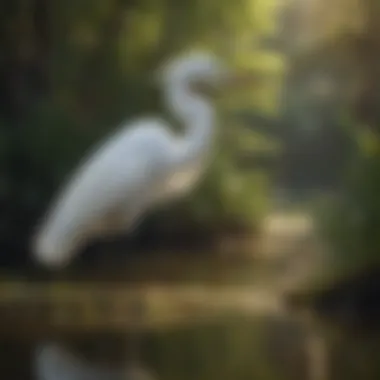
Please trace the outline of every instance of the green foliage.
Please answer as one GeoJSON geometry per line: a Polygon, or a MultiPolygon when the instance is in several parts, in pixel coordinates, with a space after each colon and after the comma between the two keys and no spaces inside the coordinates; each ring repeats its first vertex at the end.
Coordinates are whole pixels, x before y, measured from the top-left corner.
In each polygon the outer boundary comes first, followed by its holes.
{"type": "Polygon", "coordinates": [[[374,134],[365,129],[358,129],[351,123],[347,131],[355,144],[356,148],[351,158],[345,178],[343,188],[343,194],[338,198],[324,200],[319,206],[318,214],[322,233],[333,246],[333,259],[337,265],[337,270],[347,271],[358,270],[369,265],[379,264],[380,254],[380,239],[377,232],[380,228],[380,200],[379,196],[380,190],[380,141],[374,134]]]}
{"type": "Polygon", "coordinates": [[[353,146],[344,179],[338,197],[322,202],[317,209],[323,236],[327,237],[333,248],[331,258],[336,264],[336,270],[351,273],[351,274],[374,265],[379,265],[380,251],[380,242],[378,235],[380,224],[380,204],[379,200],[380,182],[379,170],[380,166],[379,115],[379,77],[378,73],[379,61],[379,14],[378,1],[366,0],[362,2],[334,0],[328,3],[323,1],[316,4],[315,12],[310,12],[309,21],[310,26],[303,27],[315,40],[310,49],[309,60],[305,61],[305,66],[311,66],[324,61],[327,67],[335,68],[336,85],[339,95],[334,106],[334,112],[343,110],[352,120],[345,122],[346,134],[351,141],[353,146]]]}

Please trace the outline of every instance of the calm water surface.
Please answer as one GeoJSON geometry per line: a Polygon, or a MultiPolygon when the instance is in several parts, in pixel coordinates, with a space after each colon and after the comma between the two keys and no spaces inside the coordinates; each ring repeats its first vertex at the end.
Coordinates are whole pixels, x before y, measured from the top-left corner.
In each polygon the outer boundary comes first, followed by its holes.
{"type": "MultiPolygon", "coordinates": [[[[133,355],[137,355],[144,368],[154,375],[154,379],[171,380],[349,380],[380,380],[380,340],[376,333],[364,335],[354,332],[332,337],[331,332],[321,333],[326,342],[327,369],[323,378],[310,377],[310,353],[309,348],[310,332],[304,325],[278,315],[243,315],[235,312],[207,322],[196,320],[185,325],[167,327],[143,332],[136,341],[132,332],[65,335],[27,337],[19,335],[0,340],[0,377],[6,379],[21,380],[120,380],[121,367],[126,367],[133,355]],[[64,365],[58,372],[58,378],[43,378],[36,376],[34,369],[36,348],[50,342],[60,345],[74,358],[82,358],[87,367],[93,370],[92,376],[65,376],[64,365]],[[102,376],[96,377],[99,368],[102,376]]],[[[228,263],[211,272],[213,268],[201,265],[219,281],[225,282],[226,278],[243,278],[248,279],[253,276],[245,263],[243,271],[230,276],[226,270],[228,263]]],[[[185,277],[176,271],[176,279],[185,277]]],[[[199,277],[207,278],[203,270],[199,277]]]]}
{"type": "MultiPolygon", "coordinates": [[[[272,318],[251,318],[235,316],[230,316],[216,321],[189,326],[145,333],[139,348],[135,347],[145,368],[154,374],[157,379],[209,380],[214,379],[238,380],[253,379],[272,380],[305,379],[305,356],[301,331],[295,327],[272,318]]],[[[134,347],[133,341],[126,336],[112,334],[94,335],[80,335],[54,339],[73,354],[85,358],[90,363],[101,368],[120,369],[131,357],[128,342],[134,347]]],[[[22,338],[3,340],[0,345],[2,354],[1,365],[1,374],[3,378],[16,379],[38,379],[33,372],[33,359],[37,345],[50,340],[44,337],[28,340],[22,338]]]]}

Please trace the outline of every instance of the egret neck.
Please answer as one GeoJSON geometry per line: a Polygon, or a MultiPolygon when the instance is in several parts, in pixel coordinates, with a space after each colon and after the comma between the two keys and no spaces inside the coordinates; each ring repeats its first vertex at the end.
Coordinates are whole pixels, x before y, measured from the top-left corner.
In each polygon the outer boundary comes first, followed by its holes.
{"type": "Polygon", "coordinates": [[[210,150],[214,135],[215,111],[213,107],[205,97],[192,91],[189,83],[176,83],[168,88],[166,95],[167,106],[173,114],[186,129],[180,154],[182,162],[190,160],[203,158],[210,150]]]}

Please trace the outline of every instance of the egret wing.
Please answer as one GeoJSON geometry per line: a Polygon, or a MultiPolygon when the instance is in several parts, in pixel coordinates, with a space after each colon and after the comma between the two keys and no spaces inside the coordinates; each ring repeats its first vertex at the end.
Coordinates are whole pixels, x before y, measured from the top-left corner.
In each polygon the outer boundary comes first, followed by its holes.
{"type": "Polygon", "coordinates": [[[117,135],[118,139],[114,138],[100,147],[98,152],[94,152],[79,168],[62,192],[52,210],[48,219],[51,226],[58,229],[67,227],[71,230],[75,230],[89,228],[91,224],[98,226],[107,220],[107,216],[112,215],[119,210],[126,214],[129,207],[132,214],[136,213],[136,208],[144,203],[148,197],[154,193],[156,185],[162,177],[167,167],[165,163],[167,144],[164,135],[160,129],[143,130],[138,128],[135,132],[117,135]]]}
{"type": "Polygon", "coordinates": [[[163,127],[156,121],[150,123],[147,121],[135,124],[133,129],[125,128],[114,135],[104,144],[100,145],[79,167],[62,191],[46,216],[42,225],[32,242],[32,249],[40,261],[48,262],[52,265],[60,265],[74,255],[83,244],[90,239],[116,229],[120,230],[123,224],[127,229],[128,217],[132,218],[129,223],[141,213],[155,193],[170,167],[170,151],[172,140],[163,127]]]}

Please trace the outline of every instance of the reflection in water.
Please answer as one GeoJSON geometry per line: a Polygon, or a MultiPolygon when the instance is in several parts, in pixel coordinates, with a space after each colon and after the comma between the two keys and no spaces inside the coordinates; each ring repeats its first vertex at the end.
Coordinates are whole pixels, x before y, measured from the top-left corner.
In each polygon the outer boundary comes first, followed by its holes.
{"type": "Polygon", "coordinates": [[[36,380],[153,380],[153,376],[149,374],[146,370],[137,364],[131,364],[126,368],[106,368],[87,362],[75,354],[69,351],[61,345],[57,343],[52,343],[48,342],[37,346],[34,357],[34,371],[36,380]]]}
{"type": "Polygon", "coordinates": [[[310,326],[301,325],[297,320],[287,320],[281,316],[247,317],[229,315],[217,320],[182,326],[173,326],[167,329],[154,329],[146,333],[139,351],[140,363],[132,365],[126,341],[131,341],[126,334],[77,334],[46,342],[39,336],[38,341],[28,339],[24,336],[14,339],[0,342],[2,357],[0,361],[0,378],[15,380],[148,380],[155,378],[162,380],[325,380],[378,380],[380,371],[379,350],[379,335],[360,336],[356,333],[349,337],[346,332],[342,336],[336,331],[322,329],[318,331],[310,326]],[[328,367],[323,363],[326,353],[328,367]]]}
{"type": "Polygon", "coordinates": [[[291,324],[278,318],[238,316],[228,315],[216,320],[201,323],[197,322],[184,326],[173,326],[167,329],[154,329],[144,334],[143,344],[139,348],[139,363],[132,365],[127,340],[131,343],[127,333],[118,335],[108,334],[76,334],[72,336],[57,337],[57,341],[46,341],[43,336],[31,341],[22,336],[7,343],[0,343],[7,363],[0,371],[1,377],[14,380],[144,380],[156,378],[162,380],[308,380],[305,358],[303,351],[304,339],[303,333],[296,324],[291,324]]]}

